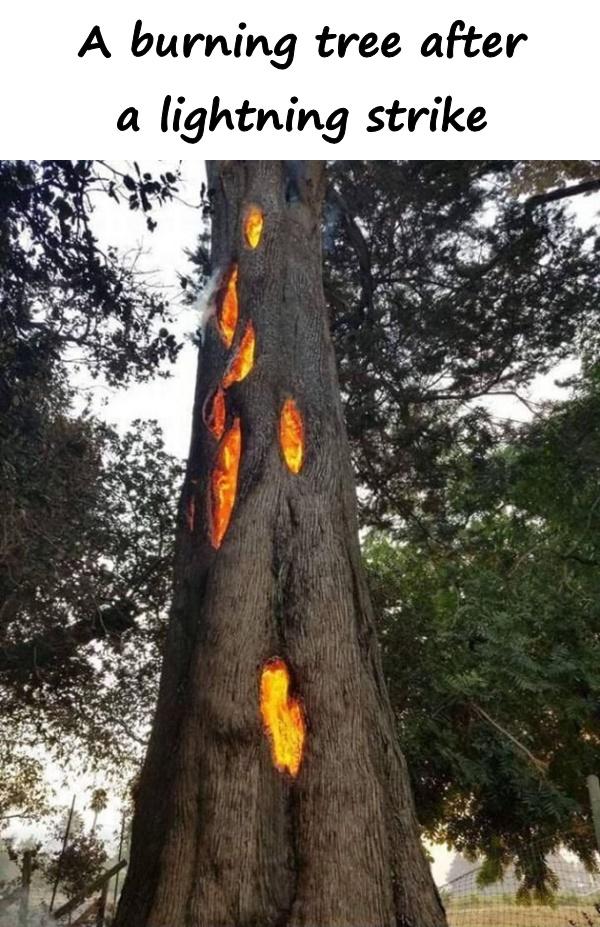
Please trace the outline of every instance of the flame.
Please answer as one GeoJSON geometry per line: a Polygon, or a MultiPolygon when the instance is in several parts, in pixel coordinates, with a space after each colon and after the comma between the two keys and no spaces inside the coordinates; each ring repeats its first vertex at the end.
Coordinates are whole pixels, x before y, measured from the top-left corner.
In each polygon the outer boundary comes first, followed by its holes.
{"type": "Polygon", "coordinates": [[[240,344],[238,351],[233,360],[223,379],[222,384],[224,388],[228,388],[232,383],[242,381],[252,369],[254,365],[255,343],[255,334],[252,322],[248,322],[247,326],[240,344]]]}
{"type": "Polygon", "coordinates": [[[237,291],[238,267],[234,264],[229,271],[225,285],[218,315],[218,327],[222,338],[226,346],[230,347],[233,341],[238,318],[238,296],[237,291]]]}
{"type": "Polygon", "coordinates": [[[301,764],[306,730],[304,715],[300,701],[289,695],[291,683],[290,673],[286,664],[282,659],[276,658],[267,662],[263,668],[260,683],[260,707],[263,724],[270,741],[273,763],[280,772],[288,772],[293,778],[297,775],[301,764]]]}
{"type": "Polygon", "coordinates": [[[304,426],[302,417],[293,399],[289,398],[285,401],[280,415],[279,432],[280,444],[285,461],[290,471],[297,474],[302,467],[304,455],[304,426]]]}
{"type": "Polygon", "coordinates": [[[211,542],[215,548],[219,548],[228,527],[236,496],[239,465],[241,450],[241,431],[239,418],[235,418],[231,427],[224,436],[219,446],[214,469],[211,476],[210,512],[211,516],[211,542]]]}
{"type": "Polygon", "coordinates": [[[244,232],[246,241],[249,247],[254,249],[259,245],[262,235],[264,223],[264,215],[261,209],[257,205],[253,204],[247,208],[244,221],[244,232]]]}
{"type": "Polygon", "coordinates": [[[215,392],[212,399],[212,404],[208,416],[205,416],[205,422],[208,428],[217,440],[220,440],[225,430],[226,413],[225,394],[223,389],[220,385],[215,392]]]}

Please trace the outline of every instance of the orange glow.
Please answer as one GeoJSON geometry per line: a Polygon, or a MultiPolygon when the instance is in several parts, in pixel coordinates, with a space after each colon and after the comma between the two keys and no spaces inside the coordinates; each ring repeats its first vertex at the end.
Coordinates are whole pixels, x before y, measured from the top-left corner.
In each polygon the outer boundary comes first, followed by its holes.
{"type": "Polygon", "coordinates": [[[219,446],[215,466],[211,476],[210,510],[211,518],[211,542],[215,548],[219,548],[228,527],[236,497],[239,465],[241,450],[241,431],[239,418],[235,418],[231,428],[225,434],[219,446]]]}
{"type": "Polygon", "coordinates": [[[226,412],[225,395],[221,386],[219,386],[213,396],[209,414],[205,418],[205,422],[208,428],[217,440],[220,440],[224,432],[226,417],[226,412]]]}
{"type": "Polygon", "coordinates": [[[239,347],[238,351],[224,377],[222,383],[225,388],[229,387],[232,383],[242,381],[252,369],[254,365],[255,345],[255,334],[252,322],[248,322],[247,326],[239,347]]]}
{"type": "Polygon", "coordinates": [[[196,504],[195,495],[191,495],[188,500],[186,510],[186,518],[188,529],[190,533],[194,531],[195,523],[196,508],[196,504]]]}
{"type": "Polygon", "coordinates": [[[277,658],[267,662],[263,668],[260,683],[260,707],[263,724],[270,741],[273,763],[280,772],[288,772],[293,778],[297,775],[301,764],[306,731],[304,715],[300,701],[290,696],[289,691],[291,683],[290,673],[284,660],[277,658]]]}
{"type": "Polygon", "coordinates": [[[238,269],[237,265],[233,265],[229,272],[224,288],[224,291],[218,315],[218,327],[222,338],[226,346],[230,347],[233,341],[238,318],[238,296],[237,291],[238,269]]]}
{"type": "Polygon", "coordinates": [[[280,417],[279,430],[280,444],[285,461],[291,472],[297,474],[302,467],[304,455],[304,427],[302,417],[293,399],[288,398],[283,405],[280,417]]]}
{"type": "Polygon", "coordinates": [[[248,208],[245,215],[244,224],[244,232],[246,241],[249,247],[254,249],[259,245],[262,235],[264,223],[264,215],[261,209],[256,205],[252,204],[248,208]]]}

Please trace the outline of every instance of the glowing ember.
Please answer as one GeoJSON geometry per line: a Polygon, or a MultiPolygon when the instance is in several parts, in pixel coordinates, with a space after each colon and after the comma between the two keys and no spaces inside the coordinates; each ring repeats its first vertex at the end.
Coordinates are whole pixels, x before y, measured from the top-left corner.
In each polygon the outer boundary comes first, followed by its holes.
{"type": "Polygon", "coordinates": [[[252,322],[249,322],[247,326],[239,347],[238,351],[224,377],[222,383],[225,388],[229,387],[232,383],[242,381],[252,369],[254,365],[255,345],[255,334],[252,322]]]}
{"type": "Polygon", "coordinates": [[[195,495],[191,495],[188,500],[186,510],[186,519],[189,532],[194,532],[195,522],[196,508],[196,504],[195,495]]]}
{"type": "Polygon", "coordinates": [[[260,684],[260,707],[263,724],[270,741],[273,763],[280,772],[288,772],[293,778],[297,775],[301,764],[306,730],[304,716],[301,703],[289,694],[291,680],[288,668],[282,659],[273,659],[263,667],[260,684]]]}
{"type": "Polygon", "coordinates": [[[280,417],[279,430],[280,444],[285,461],[291,472],[297,474],[302,467],[304,455],[304,427],[302,417],[293,399],[288,398],[283,405],[280,417]]]}
{"type": "Polygon", "coordinates": [[[238,299],[237,290],[238,270],[237,265],[233,265],[229,272],[224,288],[224,291],[218,315],[218,325],[221,336],[227,348],[231,346],[234,336],[238,318],[238,299]]]}
{"type": "Polygon", "coordinates": [[[225,395],[221,386],[219,386],[213,396],[209,414],[205,417],[205,421],[208,428],[218,441],[220,440],[224,432],[226,417],[226,412],[225,395]]]}
{"type": "Polygon", "coordinates": [[[248,207],[245,215],[244,224],[244,232],[246,241],[249,247],[254,249],[259,245],[262,235],[264,223],[264,215],[261,209],[257,206],[253,204],[248,207]]]}
{"type": "Polygon", "coordinates": [[[239,465],[241,450],[241,431],[239,418],[235,418],[232,426],[223,438],[219,446],[215,466],[211,476],[210,510],[211,518],[211,542],[215,548],[219,548],[228,527],[236,496],[239,465]]]}

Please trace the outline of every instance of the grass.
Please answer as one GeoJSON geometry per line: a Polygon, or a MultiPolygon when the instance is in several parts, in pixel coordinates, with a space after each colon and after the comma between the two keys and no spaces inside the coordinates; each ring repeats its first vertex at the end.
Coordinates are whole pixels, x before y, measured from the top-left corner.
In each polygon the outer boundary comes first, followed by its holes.
{"type": "Polygon", "coordinates": [[[486,899],[466,897],[447,904],[447,914],[450,927],[600,927],[600,915],[594,905],[594,899],[585,898],[575,902],[571,899],[563,899],[557,898],[555,906],[537,905],[522,905],[504,900],[500,897],[486,899]]]}

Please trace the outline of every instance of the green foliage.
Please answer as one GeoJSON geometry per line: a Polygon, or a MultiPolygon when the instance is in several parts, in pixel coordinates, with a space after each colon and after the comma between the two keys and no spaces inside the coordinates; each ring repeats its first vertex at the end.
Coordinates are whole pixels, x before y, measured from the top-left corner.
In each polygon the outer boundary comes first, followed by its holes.
{"type": "Polygon", "coordinates": [[[25,818],[39,817],[48,811],[47,787],[43,777],[43,765],[39,758],[27,754],[19,749],[19,745],[3,738],[0,755],[0,834],[9,826],[15,815],[25,818]]]}
{"type": "Polygon", "coordinates": [[[463,456],[463,476],[453,484],[449,500],[459,528],[449,543],[428,545],[415,541],[397,546],[381,535],[370,536],[365,551],[378,616],[385,663],[401,738],[414,780],[420,818],[432,837],[444,838],[467,856],[487,855],[483,878],[493,880],[512,859],[524,875],[524,889],[539,899],[552,887],[552,876],[543,858],[563,843],[591,866],[594,845],[584,777],[596,768],[600,741],[600,482],[600,390],[597,369],[592,369],[574,398],[548,410],[480,468],[463,456]]]}
{"type": "MultiPolygon", "coordinates": [[[[98,161],[0,161],[0,340],[13,343],[17,361],[27,370],[41,359],[51,362],[67,349],[75,352],[93,375],[102,373],[112,385],[150,376],[163,360],[175,360],[179,347],[165,324],[169,322],[168,308],[163,298],[143,283],[133,269],[114,248],[102,249],[94,233],[91,222],[94,199],[105,194],[118,201],[125,196],[130,208],[143,210],[152,228],[151,209],[173,197],[177,178],[170,174],[155,180],[149,174],[125,175],[98,161]]],[[[4,380],[4,392],[10,383],[4,380]]]]}
{"type": "Polygon", "coordinates": [[[170,569],[181,466],[165,453],[159,431],[153,423],[138,423],[124,436],[91,422],[84,423],[85,449],[73,459],[62,451],[62,428],[75,428],[81,441],[81,423],[46,422],[43,459],[20,471],[11,509],[7,510],[5,536],[12,530],[16,539],[0,565],[3,591],[3,649],[0,661],[0,703],[6,723],[0,727],[7,744],[43,744],[56,756],[68,757],[77,743],[91,762],[110,759],[114,764],[139,756],[144,726],[153,702],[170,587],[170,569]],[[19,512],[18,534],[8,516],[15,509],[19,512]]]}
{"type": "Polygon", "coordinates": [[[93,790],[92,797],[90,803],[90,808],[94,811],[96,815],[107,807],[108,801],[108,794],[104,788],[98,788],[93,790]]]}
{"type": "Polygon", "coordinates": [[[516,393],[563,357],[597,346],[600,276],[596,231],[581,231],[565,209],[547,204],[528,212],[515,195],[514,184],[523,163],[507,161],[351,161],[332,165],[329,220],[326,232],[326,291],[355,466],[360,484],[367,490],[361,497],[363,520],[373,526],[447,537],[455,528],[446,506],[448,487],[457,477],[457,450],[477,464],[504,436],[504,427],[473,402],[480,397],[516,393]]]}
{"type": "Polygon", "coordinates": [[[53,885],[59,875],[59,888],[69,899],[83,889],[104,870],[108,855],[102,842],[92,834],[80,831],[70,837],[62,852],[62,840],[64,836],[64,830],[59,824],[54,831],[54,838],[58,845],[56,852],[44,854],[40,866],[48,883],[53,885]]]}
{"type": "Polygon", "coordinates": [[[151,209],[172,197],[177,178],[169,173],[156,180],[135,166],[131,177],[99,162],[4,162],[0,163],[0,654],[0,740],[3,756],[11,757],[0,780],[0,807],[10,814],[40,811],[42,797],[40,746],[52,756],[67,758],[78,748],[90,764],[139,759],[144,725],[153,700],[167,600],[180,467],[165,451],[157,424],[136,422],[126,434],[119,434],[85,410],[76,414],[71,360],[114,385],[152,376],[163,361],[174,360],[179,347],[166,327],[169,307],[140,281],[116,251],[103,252],[90,227],[94,198],[107,195],[143,212],[152,225],[151,209]]]}
{"type": "Polygon", "coordinates": [[[594,180],[600,178],[600,161],[594,160],[576,160],[556,161],[537,160],[521,162],[515,176],[515,191],[520,193],[529,194],[543,193],[549,189],[588,180],[594,180]]]}

